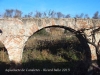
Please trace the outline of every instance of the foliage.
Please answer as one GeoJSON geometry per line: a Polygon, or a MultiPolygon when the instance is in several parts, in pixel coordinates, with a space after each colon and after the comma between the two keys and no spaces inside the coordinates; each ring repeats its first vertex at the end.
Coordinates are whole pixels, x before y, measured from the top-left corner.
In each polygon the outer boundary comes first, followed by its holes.
{"type": "Polygon", "coordinates": [[[37,32],[35,32],[37,33],[33,35],[35,36],[36,35],[45,36],[49,36],[49,33],[44,29],[41,30],[37,32]]]}
{"type": "MultiPolygon", "coordinates": [[[[34,12],[29,12],[29,13],[24,15],[23,17],[22,15],[22,11],[17,9],[6,9],[3,15],[0,14],[1,17],[6,18],[10,18],[8,17],[13,18],[23,18],[21,17],[28,18],[82,18],[89,19],[90,18],[88,14],[80,13],[82,14],[76,14],[75,16],[71,17],[71,14],[64,14],[61,12],[57,12],[53,10],[45,11],[46,12],[35,11],[35,15],[34,13],[33,15],[34,12]]],[[[92,18],[96,19],[100,19],[100,16],[98,11],[96,12],[95,12],[92,18]]]]}
{"type": "Polygon", "coordinates": [[[95,12],[92,18],[95,19],[99,19],[100,17],[98,10],[97,12],[95,12]]]}
{"type": "Polygon", "coordinates": [[[11,17],[20,18],[22,14],[22,13],[23,12],[17,9],[16,10],[12,9],[6,9],[3,16],[4,18],[8,17],[13,18],[11,17]]]}
{"type": "MultiPolygon", "coordinates": [[[[44,29],[39,32],[35,34],[35,38],[36,37],[34,40],[34,37],[30,37],[29,41],[27,42],[25,48],[26,46],[23,56],[24,63],[25,62],[35,59],[33,60],[51,60],[53,62],[58,62],[63,61],[61,62],[69,61],[65,58],[68,58],[75,61],[79,60],[83,60],[84,54],[83,54],[77,50],[81,50],[77,48],[77,44],[79,44],[81,43],[77,41],[79,40],[73,35],[74,36],[70,36],[68,37],[68,34],[66,38],[65,36],[67,35],[63,35],[63,37],[57,38],[60,36],[56,36],[56,40],[54,36],[54,39],[51,35],[47,37],[44,36],[44,32],[46,32],[44,29]],[[29,47],[28,45],[32,45],[33,46],[29,46],[32,48],[27,49],[27,47],[29,47]],[[34,46],[35,48],[31,47],[34,46]],[[35,39],[37,41],[34,41],[35,39]],[[78,54],[79,56],[76,55],[78,54]],[[51,37],[53,38],[50,38],[51,37]],[[29,43],[30,41],[30,44],[29,43]],[[33,42],[35,43],[32,43],[33,42]]],[[[69,35],[71,35],[73,34],[67,31],[65,32],[70,34],[69,35]]]]}

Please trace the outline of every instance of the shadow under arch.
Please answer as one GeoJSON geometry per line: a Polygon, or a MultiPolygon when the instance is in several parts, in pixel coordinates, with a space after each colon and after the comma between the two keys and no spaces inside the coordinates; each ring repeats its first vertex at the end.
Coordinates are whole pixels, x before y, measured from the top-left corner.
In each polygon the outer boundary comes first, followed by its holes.
{"type": "MultiPolygon", "coordinates": [[[[0,40],[0,52],[4,52],[0,54],[4,55],[3,56],[3,61],[4,59],[6,63],[8,60],[8,54],[7,50],[2,42],[0,40]],[[6,55],[6,56],[5,57],[5,55],[6,55]]],[[[1,60],[2,62],[2,59],[1,60]]]]}
{"type": "MultiPolygon", "coordinates": [[[[53,27],[62,28],[69,31],[74,34],[75,34],[75,35],[78,39],[85,49],[85,52],[87,53],[85,53],[88,60],[89,61],[91,61],[91,53],[87,40],[85,35],[83,34],[81,33],[83,32],[77,31],[75,30],[66,26],[54,25],[53,26],[49,26],[42,28],[34,33],[33,34],[34,37],[34,34],[40,31],[45,28],[49,28],[53,27]]],[[[30,35],[30,37],[31,37],[31,36],[30,35]]]]}
{"type": "Polygon", "coordinates": [[[90,48],[87,41],[86,36],[81,33],[83,32],[77,31],[75,30],[66,26],[55,25],[53,26],[44,27],[47,28],[53,27],[64,28],[64,29],[69,31],[74,34],[75,34],[75,35],[83,46],[84,49],[85,47],[84,51],[85,49],[85,55],[87,58],[86,57],[86,62],[89,62],[86,64],[90,65],[91,59],[91,53],[90,48]]]}
{"type": "MultiPolygon", "coordinates": [[[[77,31],[71,28],[65,26],[53,25],[54,26],[43,27],[45,28],[56,27],[60,28],[64,28],[64,29],[69,31],[74,34],[75,34],[76,38],[77,37],[85,51],[86,60],[84,62],[88,63],[86,64],[85,65],[87,68],[87,70],[90,65],[91,59],[91,54],[90,49],[88,45],[87,40],[85,37],[85,35],[84,35],[79,31],[77,31]]],[[[42,30],[43,28],[39,30],[34,33],[33,34],[34,37],[34,34],[42,30]]],[[[36,59],[35,63],[37,61],[36,59]]],[[[31,36],[30,35],[30,37],[31,37],[31,36]]],[[[33,60],[33,62],[34,62],[34,61],[33,60]]],[[[81,65],[80,64],[80,66],[81,66],[81,65]]]]}
{"type": "Polygon", "coordinates": [[[5,69],[9,68],[10,67],[9,62],[10,64],[10,61],[8,57],[9,57],[7,50],[2,42],[0,40],[0,74],[3,75],[5,74],[5,69]]]}

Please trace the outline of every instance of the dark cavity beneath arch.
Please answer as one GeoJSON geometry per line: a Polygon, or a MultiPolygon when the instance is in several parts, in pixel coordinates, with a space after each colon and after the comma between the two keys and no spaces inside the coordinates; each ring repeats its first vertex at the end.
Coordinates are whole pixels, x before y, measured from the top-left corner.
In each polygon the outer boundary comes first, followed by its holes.
{"type": "MultiPolygon", "coordinates": [[[[83,35],[80,31],[77,31],[71,28],[65,26],[55,25],[51,25],[53,26],[48,26],[43,28],[39,30],[34,33],[33,34],[34,37],[34,34],[42,30],[42,29],[54,27],[59,28],[64,28],[64,29],[69,31],[74,34],[75,34],[75,35],[78,39],[83,47],[85,51],[86,58],[87,60],[85,61],[91,61],[91,54],[90,49],[87,42],[87,39],[85,37],[87,36],[83,35]]],[[[30,35],[29,39],[31,37],[30,35]]]]}
{"type": "MultiPolygon", "coordinates": [[[[85,52],[84,50],[85,54],[84,52],[86,58],[87,59],[83,61],[88,64],[83,65],[87,67],[87,70],[89,66],[91,61],[91,54],[90,49],[88,45],[87,40],[85,37],[85,35],[84,35],[79,31],[77,31],[71,28],[63,26],[58,26],[60,25],[56,26],[58,25],[54,26],[56,25],[52,26],[45,27],[35,32],[33,35],[34,37],[34,34],[40,31],[45,28],[55,27],[60,28],[64,28],[64,29],[69,31],[74,34],[75,34],[75,35],[78,39],[80,42],[82,46],[83,49],[84,47],[85,52]]],[[[31,37],[31,36],[30,35],[30,37],[31,37]]]]}
{"type": "Polygon", "coordinates": [[[91,52],[87,41],[86,36],[82,34],[82,32],[74,30],[74,29],[64,26],[57,25],[45,27],[46,28],[54,27],[63,28],[66,30],[70,31],[71,33],[75,34],[75,35],[78,39],[85,49],[85,53],[87,58],[87,61],[91,61],[91,52]]]}

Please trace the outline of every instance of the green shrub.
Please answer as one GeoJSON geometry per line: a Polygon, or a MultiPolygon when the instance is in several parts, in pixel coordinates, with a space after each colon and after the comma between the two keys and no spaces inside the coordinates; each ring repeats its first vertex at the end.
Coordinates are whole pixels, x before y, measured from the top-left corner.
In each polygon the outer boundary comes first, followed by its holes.
{"type": "Polygon", "coordinates": [[[42,36],[47,36],[51,35],[47,32],[45,31],[47,30],[43,29],[39,31],[34,34],[35,37],[37,35],[42,36]]]}

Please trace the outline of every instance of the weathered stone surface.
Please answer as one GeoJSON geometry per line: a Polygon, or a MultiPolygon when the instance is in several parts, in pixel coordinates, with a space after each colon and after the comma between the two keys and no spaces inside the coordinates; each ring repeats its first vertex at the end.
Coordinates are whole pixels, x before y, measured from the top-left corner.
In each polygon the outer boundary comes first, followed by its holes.
{"type": "MultiPolygon", "coordinates": [[[[100,29],[97,28],[100,28],[100,20],[88,19],[64,19],[66,18],[61,19],[45,18],[42,19],[38,18],[31,19],[27,19],[21,18],[23,19],[12,18],[8,18],[6,19],[0,19],[0,40],[5,46],[8,52],[10,61],[20,62],[22,58],[23,49],[28,38],[30,36],[37,31],[42,28],[49,26],[63,26],[76,30],[74,31],[79,31],[84,30],[84,33],[87,38],[90,42],[94,42],[93,41],[92,37],[93,39],[92,32],[93,30],[98,29],[98,31],[100,31],[100,29]]],[[[97,58],[96,54],[96,50],[94,46],[89,43],[90,48],[91,52],[91,60],[96,60],[97,58]]],[[[97,43],[100,43],[100,32],[96,33],[95,35],[95,38],[96,42],[95,40],[94,44],[99,46],[100,44],[97,43]]]]}

